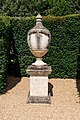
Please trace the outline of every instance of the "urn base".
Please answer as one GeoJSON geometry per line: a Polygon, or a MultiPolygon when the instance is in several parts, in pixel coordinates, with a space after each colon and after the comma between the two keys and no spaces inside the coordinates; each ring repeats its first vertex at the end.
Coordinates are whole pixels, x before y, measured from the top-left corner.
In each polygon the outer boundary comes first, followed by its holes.
{"type": "Polygon", "coordinates": [[[33,64],[32,62],[32,65],[37,66],[46,66],[48,64],[42,61],[42,58],[36,58],[36,60],[33,64]]]}

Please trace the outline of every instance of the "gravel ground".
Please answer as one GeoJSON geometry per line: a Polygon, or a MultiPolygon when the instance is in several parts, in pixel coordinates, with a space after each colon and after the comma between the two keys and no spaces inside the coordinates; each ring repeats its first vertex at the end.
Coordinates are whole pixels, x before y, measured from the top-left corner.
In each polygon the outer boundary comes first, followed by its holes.
{"type": "Polygon", "coordinates": [[[8,79],[9,83],[7,89],[7,93],[0,96],[0,120],[80,120],[80,100],[79,102],[80,97],[78,96],[78,92],[76,86],[76,80],[72,79],[49,79],[49,84],[50,82],[53,86],[52,93],[53,91],[53,96],[51,96],[51,104],[28,104],[26,103],[29,90],[29,79],[26,77],[19,78],[9,77],[8,79]]]}

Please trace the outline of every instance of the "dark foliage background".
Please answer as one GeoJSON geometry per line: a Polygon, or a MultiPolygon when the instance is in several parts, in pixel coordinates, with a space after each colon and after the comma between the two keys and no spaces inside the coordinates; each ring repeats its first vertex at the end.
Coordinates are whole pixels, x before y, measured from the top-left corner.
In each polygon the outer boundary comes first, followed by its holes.
{"type": "Polygon", "coordinates": [[[10,19],[6,17],[0,17],[0,93],[1,93],[5,92],[5,88],[7,80],[8,67],[9,53],[9,40],[8,42],[9,38],[9,33],[10,19]]]}
{"type": "Polygon", "coordinates": [[[40,15],[50,15],[61,16],[70,14],[79,13],[80,13],[80,0],[0,0],[0,12],[2,15],[15,16],[32,16],[37,14],[38,12],[42,14],[40,15]]]}

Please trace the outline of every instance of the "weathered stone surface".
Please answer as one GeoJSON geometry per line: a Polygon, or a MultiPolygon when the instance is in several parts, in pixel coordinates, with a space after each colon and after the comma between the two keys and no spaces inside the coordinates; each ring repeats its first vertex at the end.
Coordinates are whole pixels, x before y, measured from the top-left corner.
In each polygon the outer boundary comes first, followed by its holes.
{"type": "Polygon", "coordinates": [[[27,103],[45,103],[50,104],[51,102],[51,97],[49,96],[44,97],[46,96],[28,96],[27,101],[27,103]]]}
{"type": "Polygon", "coordinates": [[[29,75],[32,76],[47,76],[51,73],[52,69],[51,71],[51,66],[46,66],[48,65],[44,66],[40,66],[38,67],[33,65],[29,65],[31,66],[28,66],[27,70],[26,70],[29,75]]]}
{"type": "Polygon", "coordinates": [[[27,71],[27,72],[30,76],[29,80],[30,78],[30,94],[28,98],[28,102],[31,103],[50,103],[50,96],[48,96],[48,76],[51,72],[51,66],[46,65],[44,66],[39,66],[32,65],[28,66],[28,67],[26,71],[27,71]]]}
{"type": "Polygon", "coordinates": [[[40,76],[42,77],[38,76],[40,77],[36,76],[30,76],[30,96],[48,96],[48,76],[44,77],[46,76],[40,76]]]}
{"type": "MultiPolygon", "coordinates": [[[[27,37],[28,44],[30,48],[30,49],[35,50],[43,50],[43,51],[49,47],[51,40],[51,35],[49,30],[43,26],[42,21],[42,17],[39,13],[36,18],[36,25],[30,30],[29,31],[27,37]]],[[[37,58],[38,56],[37,55],[39,54],[34,54],[37,58]]],[[[45,51],[44,54],[46,54],[45,51]]]]}

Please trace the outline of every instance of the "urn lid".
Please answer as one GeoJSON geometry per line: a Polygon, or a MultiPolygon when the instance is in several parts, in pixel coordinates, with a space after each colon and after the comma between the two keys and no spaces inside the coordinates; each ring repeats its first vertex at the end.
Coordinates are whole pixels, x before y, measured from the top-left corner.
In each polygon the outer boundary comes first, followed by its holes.
{"type": "Polygon", "coordinates": [[[49,37],[49,40],[51,40],[51,36],[50,32],[47,28],[43,26],[42,21],[42,17],[39,13],[36,17],[36,24],[30,31],[29,29],[28,35],[39,33],[44,34],[49,37]]]}

